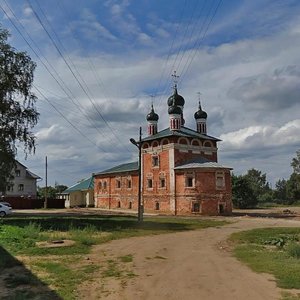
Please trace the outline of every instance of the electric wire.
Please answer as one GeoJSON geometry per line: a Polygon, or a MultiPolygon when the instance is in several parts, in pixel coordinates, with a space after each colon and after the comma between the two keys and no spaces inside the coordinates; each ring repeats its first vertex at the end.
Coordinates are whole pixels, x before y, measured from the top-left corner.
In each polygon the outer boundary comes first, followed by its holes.
{"type": "MultiPolygon", "coordinates": [[[[44,57],[43,58],[48,64],[55,74],[59,79],[62,83],[62,85],[52,73],[49,68],[44,62],[41,58],[40,56],[31,45],[16,25],[12,19],[6,12],[2,6],[0,4],[0,6],[2,10],[6,16],[10,21],[14,27],[18,32],[33,52],[41,62],[51,76],[56,82],[75,106],[79,109],[81,113],[85,116],[93,128],[94,128],[105,138],[106,138],[104,134],[98,127],[94,125],[85,111],[83,107],[77,99],[78,103],[75,103],[74,99],[76,99],[76,98],[71,90],[66,86],[64,82],[60,76],[47,59],[48,58],[44,57]],[[71,96],[67,93],[70,92],[71,96]],[[67,88],[68,92],[66,90],[67,88]]],[[[4,0],[8,8],[21,27],[26,33],[31,41],[39,51],[41,53],[40,49],[32,39],[24,27],[20,22],[17,17],[9,6],[6,0],[4,0]]]]}
{"type": "Polygon", "coordinates": [[[208,23],[202,36],[202,37],[195,46],[194,51],[194,52],[191,58],[184,66],[181,77],[179,82],[182,82],[188,71],[197,53],[200,48],[201,44],[205,38],[209,29],[209,28],[215,17],[222,3],[222,0],[219,0],[219,1],[208,23]]]}
{"type": "MultiPolygon", "coordinates": [[[[27,2],[32,10],[33,13],[40,24],[44,30],[54,46],[57,51],[63,60],[69,70],[78,84],[93,106],[95,110],[99,115],[106,125],[110,130],[117,140],[122,144],[124,143],[121,140],[115,133],[98,108],[93,101],[88,92],[81,82],[78,78],[68,62],[67,61],[64,55],[51,35],[44,24],[39,16],[33,7],[30,1],[31,0],[27,0],[27,2]]],[[[128,147],[124,145],[124,146],[128,152],[131,152],[128,147]]]]}
{"type": "Polygon", "coordinates": [[[47,101],[60,116],[74,129],[82,136],[86,139],[92,144],[98,148],[100,150],[105,151],[100,147],[92,140],[78,128],[70,121],[65,117],[63,113],[58,110],[51,102],[40,90],[37,86],[33,85],[33,86],[42,97],[47,101]]]}

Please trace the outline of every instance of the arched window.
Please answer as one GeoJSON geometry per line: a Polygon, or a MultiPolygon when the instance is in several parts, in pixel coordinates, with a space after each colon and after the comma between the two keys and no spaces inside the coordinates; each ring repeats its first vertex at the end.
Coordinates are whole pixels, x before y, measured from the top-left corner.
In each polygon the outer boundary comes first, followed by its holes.
{"type": "Polygon", "coordinates": [[[179,138],[178,142],[179,144],[188,145],[189,143],[188,139],[184,138],[180,137],[182,138],[179,138]]]}
{"type": "Polygon", "coordinates": [[[157,141],[153,141],[152,143],[152,147],[156,147],[159,146],[158,142],[157,141]]]}
{"type": "Polygon", "coordinates": [[[193,146],[201,146],[201,142],[199,140],[193,139],[191,143],[193,146]]]}
{"type": "Polygon", "coordinates": [[[148,143],[144,143],[142,147],[144,149],[145,149],[149,148],[149,144],[148,143]]]}
{"type": "Polygon", "coordinates": [[[160,205],[159,202],[156,202],[155,205],[155,210],[159,210],[160,209],[160,205]]]}
{"type": "Polygon", "coordinates": [[[213,147],[212,143],[209,141],[205,141],[203,145],[205,147],[213,147]]]}
{"type": "Polygon", "coordinates": [[[165,138],[161,141],[161,145],[166,145],[170,143],[169,140],[170,139],[165,138]]]}

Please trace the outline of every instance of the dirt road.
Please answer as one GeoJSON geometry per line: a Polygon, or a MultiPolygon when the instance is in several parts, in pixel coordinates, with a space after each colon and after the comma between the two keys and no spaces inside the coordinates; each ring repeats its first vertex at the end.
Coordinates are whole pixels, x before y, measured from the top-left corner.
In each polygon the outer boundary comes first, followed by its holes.
{"type": "Polygon", "coordinates": [[[225,300],[253,300],[280,299],[281,292],[271,275],[255,273],[234,258],[228,248],[226,241],[232,232],[262,227],[300,227],[300,221],[292,220],[265,218],[235,217],[231,219],[234,223],[222,227],[193,231],[127,239],[114,241],[107,244],[96,246],[88,258],[92,264],[98,264],[102,267],[99,272],[103,273],[103,268],[107,268],[108,263],[116,274],[103,279],[97,272],[90,281],[80,287],[79,299],[108,299],[113,300],[118,299],[180,300],[184,299],[188,300],[199,299],[207,300],[211,299],[216,300],[220,299],[225,300]],[[132,255],[132,262],[120,262],[120,257],[132,255]]]}

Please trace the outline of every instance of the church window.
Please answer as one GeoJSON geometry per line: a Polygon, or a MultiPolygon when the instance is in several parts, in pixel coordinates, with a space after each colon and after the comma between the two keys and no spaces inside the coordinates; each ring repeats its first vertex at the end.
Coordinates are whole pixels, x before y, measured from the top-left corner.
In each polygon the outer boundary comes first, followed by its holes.
{"type": "Polygon", "coordinates": [[[159,165],[159,156],[155,155],[156,156],[152,156],[152,166],[154,167],[158,167],[159,165]]]}
{"type": "Polygon", "coordinates": [[[16,177],[20,177],[21,173],[20,170],[15,170],[15,173],[16,177]]]}
{"type": "Polygon", "coordinates": [[[212,143],[209,141],[205,141],[203,146],[206,147],[213,147],[212,143]]]}
{"type": "Polygon", "coordinates": [[[116,181],[116,188],[119,189],[121,188],[121,179],[117,178],[116,181]]]}
{"type": "Polygon", "coordinates": [[[143,144],[142,148],[145,149],[149,148],[149,144],[148,143],[144,143],[146,144],[143,144]]]}
{"type": "Polygon", "coordinates": [[[147,187],[149,188],[153,188],[153,183],[152,179],[147,179],[147,187]]]}
{"type": "Polygon", "coordinates": [[[102,184],[101,180],[98,184],[98,190],[101,190],[102,188],[102,184]]]}
{"type": "Polygon", "coordinates": [[[188,140],[185,138],[181,138],[178,140],[179,144],[187,145],[188,144],[188,140]]]}
{"type": "Polygon", "coordinates": [[[193,202],[192,205],[192,212],[200,212],[200,203],[198,202],[193,202]]]}
{"type": "Polygon", "coordinates": [[[195,176],[193,172],[189,172],[185,174],[185,186],[188,187],[194,187],[195,185],[195,176]]]}
{"type": "Polygon", "coordinates": [[[131,189],[132,185],[132,183],[131,179],[127,179],[127,188],[130,189],[131,189]]]}
{"type": "Polygon", "coordinates": [[[107,182],[105,180],[103,183],[103,189],[106,189],[107,187],[107,182]]]}
{"type": "Polygon", "coordinates": [[[225,187],[225,176],[224,172],[216,172],[216,188],[219,189],[224,189],[225,187]]]}
{"type": "Polygon", "coordinates": [[[117,208],[121,208],[121,203],[122,202],[118,201],[117,206],[117,208]]]}
{"type": "Polygon", "coordinates": [[[129,209],[132,209],[132,202],[129,202],[129,209]]]}
{"type": "Polygon", "coordinates": [[[159,210],[160,209],[160,205],[159,202],[156,202],[155,205],[155,210],[159,210]]]}
{"type": "Polygon", "coordinates": [[[166,183],[165,178],[160,178],[160,188],[165,188],[166,187],[166,183]]]}
{"type": "Polygon", "coordinates": [[[24,184],[19,184],[18,187],[18,191],[24,191],[24,184]]]}
{"type": "Polygon", "coordinates": [[[152,143],[152,147],[156,147],[160,145],[159,144],[157,141],[155,141],[152,143]]]}

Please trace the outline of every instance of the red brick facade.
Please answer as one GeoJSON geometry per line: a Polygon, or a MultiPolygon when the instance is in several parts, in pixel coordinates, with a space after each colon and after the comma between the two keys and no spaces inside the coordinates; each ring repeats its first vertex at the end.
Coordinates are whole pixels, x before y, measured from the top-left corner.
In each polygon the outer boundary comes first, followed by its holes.
{"type": "MultiPolygon", "coordinates": [[[[172,100],[168,101],[170,120],[177,119],[180,128],[170,128],[157,132],[158,115],[154,111],[153,106],[147,117],[150,126],[154,126],[154,130],[148,131],[150,135],[142,140],[140,145],[141,149],[142,202],[145,212],[152,212],[175,215],[189,215],[196,214],[211,215],[228,214],[232,213],[231,190],[231,181],[230,168],[218,164],[217,144],[219,140],[206,134],[206,114],[199,105],[199,111],[195,113],[195,118],[200,129],[204,128],[205,132],[192,130],[180,125],[180,119],[184,118],[177,113],[183,112],[184,99],[177,94],[176,85],[172,100]]],[[[138,210],[138,167],[133,168],[133,163],[118,166],[109,170],[96,174],[94,178],[95,205],[102,208],[113,209],[129,209],[138,210]]]]}
{"type": "MultiPolygon", "coordinates": [[[[222,167],[191,168],[178,170],[173,169],[187,161],[200,158],[206,158],[213,162],[217,162],[217,154],[216,143],[210,143],[212,147],[200,147],[206,142],[200,140],[198,145],[196,146],[195,138],[191,139],[185,139],[186,144],[182,143],[182,139],[173,138],[152,141],[143,143],[142,150],[142,197],[145,212],[153,212],[176,215],[199,214],[209,215],[230,214],[232,210],[231,197],[231,184],[230,169],[222,167]]],[[[101,208],[116,209],[130,209],[137,210],[138,188],[138,172],[135,171],[96,175],[94,186],[96,206],[101,208]]]]}

